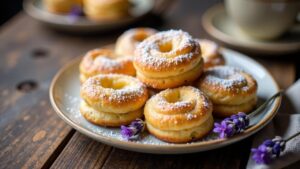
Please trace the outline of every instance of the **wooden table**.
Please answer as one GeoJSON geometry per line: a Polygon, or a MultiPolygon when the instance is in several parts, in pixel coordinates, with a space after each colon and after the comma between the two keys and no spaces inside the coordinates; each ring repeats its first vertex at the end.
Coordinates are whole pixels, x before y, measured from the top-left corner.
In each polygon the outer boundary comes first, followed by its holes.
{"type": "MultiPolygon", "coordinates": [[[[182,155],[157,155],[132,152],[119,149],[97,142],[81,134],[73,129],[58,117],[50,105],[48,91],[51,80],[58,69],[75,57],[91,49],[111,43],[123,32],[119,30],[96,35],[83,36],[73,35],[57,32],[41,25],[22,12],[21,12],[0,28],[0,99],[0,168],[109,168],[226,168],[245,168],[251,145],[251,138],[227,147],[211,151],[199,153],[182,155]]],[[[153,25],[160,30],[174,28],[179,28],[189,32],[194,36],[208,38],[201,26],[201,14],[216,1],[209,0],[189,1],[180,0],[173,4],[165,14],[164,20],[148,18],[134,26],[153,25]]],[[[295,62],[291,59],[263,59],[256,57],[258,61],[265,65],[278,82],[281,88],[287,88],[295,79],[295,62]]]]}

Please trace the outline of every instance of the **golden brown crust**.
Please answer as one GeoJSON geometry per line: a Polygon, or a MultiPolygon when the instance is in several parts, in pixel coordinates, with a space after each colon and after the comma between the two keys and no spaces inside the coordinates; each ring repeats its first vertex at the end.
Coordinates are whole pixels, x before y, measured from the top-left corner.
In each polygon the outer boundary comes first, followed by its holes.
{"type": "Polygon", "coordinates": [[[148,98],[148,92],[146,86],[135,78],[129,76],[116,74],[108,74],[106,75],[100,75],[94,76],[90,78],[85,82],[82,85],[80,93],[85,102],[98,111],[105,112],[111,112],[121,114],[130,112],[141,108],[145,103],[148,98]]]}
{"type": "Polygon", "coordinates": [[[225,66],[216,66],[218,67],[211,68],[205,71],[203,75],[198,83],[198,88],[202,91],[210,98],[214,105],[214,112],[219,115],[224,117],[230,114],[233,114],[237,112],[242,111],[248,112],[252,110],[252,109],[256,103],[256,99],[257,85],[256,80],[249,74],[239,69],[231,67],[225,66]],[[252,103],[247,105],[246,103],[252,103]],[[221,109],[224,108],[224,110],[221,109]]]}
{"type": "Polygon", "coordinates": [[[186,72],[178,76],[172,76],[164,78],[154,78],[148,77],[143,74],[139,72],[137,72],[137,78],[142,81],[146,85],[156,89],[160,89],[173,88],[178,86],[187,85],[191,84],[193,82],[202,74],[203,70],[203,63],[204,62],[200,61],[199,65],[195,66],[196,67],[191,70],[186,72]]]}
{"type": "Polygon", "coordinates": [[[143,113],[142,109],[140,109],[130,112],[123,114],[110,113],[98,111],[94,109],[85,102],[83,100],[80,105],[80,111],[84,118],[88,120],[90,122],[97,125],[113,127],[118,127],[118,126],[130,124],[132,121],[143,116],[143,113]]]}
{"type": "Polygon", "coordinates": [[[117,39],[116,44],[115,51],[117,54],[129,56],[134,56],[134,52],[138,44],[148,37],[158,32],[156,30],[152,28],[140,27],[141,28],[136,28],[130,29],[126,31],[117,39]]]}
{"type": "Polygon", "coordinates": [[[192,139],[197,139],[206,134],[210,131],[211,127],[210,128],[212,122],[214,121],[209,119],[212,118],[212,105],[208,98],[199,90],[193,87],[189,86],[186,86],[177,88],[165,90],[151,97],[147,102],[144,108],[144,113],[149,132],[153,134],[159,138],[166,141],[173,142],[186,142],[194,140],[192,139]],[[195,136],[191,137],[191,134],[196,132],[195,136]]]}
{"type": "Polygon", "coordinates": [[[84,11],[87,17],[93,20],[98,21],[107,21],[118,20],[125,17],[129,15],[129,10],[130,4],[128,0],[83,0],[84,2],[84,11]]]}
{"type": "Polygon", "coordinates": [[[80,72],[80,79],[82,83],[90,77],[100,74],[109,74],[113,73],[118,74],[123,74],[131,76],[135,76],[135,70],[132,63],[132,59],[131,58],[121,57],[117,56],[112,50],[108,49],[96,49],[89,51],[83,58],[79,66],[80,72]]]}
{"type": "Polygon", "coordinates": [[[155,128],[150,124],[147,123],[147,128],[149,132],[157,138],[166,142],[175,143],[185,143],[198,140],[204,137],[209,134],[213,127],[213,116],[211,115],[203,124],[199,126],[194,128],[181,131],[169,131],[159,130],[155,128]]]}
{"type": "Polygon", "coordinates": [[[138,76],[136,77],[149,86],[153,88],[165,89],[171,86],[174,87],[177,87],[185,83],[185,81],[190,81],[200,76],[203,68],[202,61],[201,53],[199,44],[188,34],[186,32],[175,30],[171,30],[169,31],[161,32],[151,36],[138,45],[135,52],[134,65],[137,71],[138,76]],[[171,85],[170,83],[162,82],[165,78],[167,80],[171,78],[174,79],[179,78],[171,85]],[[184,74],[188,72],[195,72],[194,76],[189,74],[189,78],[185,78],[184,74]]]}
{"type": "Polygon", "coordinates": [[[82,5],[82,0],[43,0],[43,4],[46,9],[50,12],[54,13],[63,14],[70,13],[73,7],[81,7],[82,5]]]}
{"type": "Polygon", "coordinates": [[[213,107],[213,115],[216,117],[225,118],[223,117],[228,117],[234,114],[236,114],[240,112],[249,113],[256,107],[257,100],[256,97],[244,103],[237,105],[230,105],[214,104],[213,107]]]}
{"type": "Polygon", "coordinates": [[[207,69],[212,67],[217,66],[225,65],[225,60],[221,53],[219,51],[219,47],[215,42],[205,39],[196,39],[199,44],[200,44],[202,55],[204,62],[204,69],[207,69]]]}

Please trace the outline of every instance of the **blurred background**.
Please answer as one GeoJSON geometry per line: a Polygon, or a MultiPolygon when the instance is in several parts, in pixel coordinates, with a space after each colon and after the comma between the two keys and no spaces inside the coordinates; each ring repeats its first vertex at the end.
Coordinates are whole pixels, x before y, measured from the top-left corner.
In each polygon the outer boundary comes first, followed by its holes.
{"type": "MultiPolygon", "coordinates": [[[[19,12],[22,10],[22,6],[23,0],[1,0],[0,3],[0,28],[6,22],[19,12]]],[[[297,80],[300,76],[300,61],[297,61],[296,68],[297,69],[296,74],[296,78],[297,80]]],[[[294,53],[293,56],[288,58],[293,58],[295,57],[294,53]]],[[[223,2],[223,0],[220,0],[220,2],[223,2]]]]}
{"type": "Polygon", "coordinates": [[[2,24],[5,23],[8,19],[12,17],[18,12],[22,9],[22,1],[24,0],[1,0],[0,3],[0,25],[4,25],[2,24]]]}

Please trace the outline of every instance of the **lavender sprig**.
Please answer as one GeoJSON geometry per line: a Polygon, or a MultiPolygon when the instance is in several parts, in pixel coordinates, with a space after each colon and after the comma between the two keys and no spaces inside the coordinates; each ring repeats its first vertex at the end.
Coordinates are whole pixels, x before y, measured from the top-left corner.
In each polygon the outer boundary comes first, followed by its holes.
{"type": "Polygon", "coordinates": [[[222,138],[220,139],[231,137],[242,132],[249,127],[250,118],[251,118],[254,116],[262,110],[272,101],[283,93],[283,91],[280,91],[274,95],[266,101],[259,107],[254,111],[248,115],[242,112],[240,112],[227,118],[226,118],[219,123],[215,123],[214,126],[213,132],[219,134],[219,138],[222,138]]]}
{"type": "Polygon", "coordinates": [[[232,116],[221,121],[221,123],[216,123],[214,124],[215,128],[212,131],[219,134],[219,138],[225,138],[230,137],[236,134],[240,133],[246,129],[249,125],[249,120],[248,116],[244,113],[243,112],[239,112],[238,114],[232,116]]]}
{"type": "Polygon", "coordinates": [[[71,7],[71,10],[69,14],[68,15],[68,20],[71,24],[72,23],[76,22],[79,18],[79,17],[84,15],[83,11],[81,6],[77,5],[75,5],[71,7]]]}
{"type": "Polygon", "coordinates": [[[140,119],[135,119],[137,120],[132,121],[130,125],[126,126],[122,125],[121,128],[121,134],[124,139],[129,140],[135,140],[139,139],[141,133],[144,129],[145,127],[145,123],[144,121],[140,119]]]}
{"type": "Polygon", "coordinates": [[[282,137],[278,136],[277,136],[271,140],[270,139],[266,140],[260,145],[259,144],[258,148],[252,148],[251,151],[253,153],[252,158],[257,164],[269,164],[272,160],[273,159],[278,158],[283,151],[284,151],[286,143],[297,136],[300,135],[300,132],[297,133],[286,139],[282,139],[282,137]]]}

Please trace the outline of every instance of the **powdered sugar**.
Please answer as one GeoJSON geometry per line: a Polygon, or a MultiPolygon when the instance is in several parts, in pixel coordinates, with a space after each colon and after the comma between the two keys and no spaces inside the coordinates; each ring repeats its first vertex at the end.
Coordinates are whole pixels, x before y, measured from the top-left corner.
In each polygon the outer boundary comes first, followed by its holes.
{"type": "Polygon", "coordinates": [[[200,52],[200,48],[198,43],[187,33],[180,30],[171,30],[158,33],[145,40],[137,46],[136,55],[135,60],[139,63],[146,67],[151,68],[156,70],[160,70],[168,68],[169,69],[174,69],[174,66],[181,64],[193,59],[195,57],[199,57],[200,52]],[[171,47],[173,48],[169,51],[165,52],[160,52],[160,45],[168,43],[172,43],[172,47],[176,41],[176,48],[171,47]],[[167,54],[167,56],[161,57],[162,53],[167,54]],[[182,50],[187,48],[191,46],[190,50],[182,50]],[[171,55],[173,57],[167,57],[171,55]]]}
{"type": "MultiPolygon", "coordinates": [[[[89,122],[83,117],[79,111],[79,107],[81,99],[77,96],[72,95],[67,93],[64,95],[64,99],[69,101],[66,101],[65,115],[69,117],[73,122],[88,130],[92,133],[96,134],[102,137],[108,137],[106,138],[127,142],[122,137],[120,130],[120,128],[115,128],[99,126],[93,124],[89,122]]],[[[137,144],[155,145],[159,146],[160,145],[175,145],[172,143],[168,143],[160,140],[156,138],[150,134],[146,131],[142,134],[142,138],[136,141],[131,141],[137,144]]],[[[192,144],[197,143],[203,141],[207,141],[217,139],[216,135],[212,133],[209,134],[209,135],[202,139],[196,142],[186,143],[188,144],[192,144]]],[[[193,114],[189,115],[187,113],[187,116],[191,116],[193,114]]]]}
{"type": "Polygon", "coordinates": [[[186,116],[188,120],[192,120],[193,119],[198,117],[196,116],[198,115],[189,113],[187,114],[186,115],[186,116]]]}
{"type": "Polygon", "coordinates": [[[176,110],[184,108],[189,107],[193,104],[192,103],[188,101],[179,101],[172,103],[170,103],[167,101],[162,97],[157,97],[156,100],[158,105],[162,107],[162,108],[168,104],[169,106],[170,104],[173,105],[169,108],[173,108],[171,109],[176,110]]]}
{"type": "Polygon", "coordinates": [[[127,100],[136,100],[146,93],[146,86],[142,83],[136,79],[132,77],[124,75],[110,74],[106,74],[104,75],[98,75],[91,78],[86,81],[82,86],[82,92],[86,93],[89,97],[94,97],[107,99],[112,102],[119,102],[119,103],[123,102],[127,100]],[[109,80],[114,79],[117,81],[122,81],[129,84],[126,84],[126,85],[119,89],[114,89],[113,87],[109,88],[104,87],[101,81],[104,79],[109,80]]]}
{"type": "Polygon", "coordinates": [[[96,58],[94,62],[97,64],[98,64],[102,65],[97,67],[100,68],[102,70],[112,71],[118,69],[123,69],[124,67],[124,65],[120,63],[120,61],[119,60],[115,60],[105,57],[100,57],[96,58]]]}
{"type": "Polygon", "coordinates": [[[247,88],[247,81],[245,77],[240,73],[243,72],[239,69],[231,67],[225,66],[219,66],[212,68],[205,72],[203,81],[212,85],[219,85],[227,89],[235,88],[238,87],[243,88],[247,88]]]}
{"type": "Polygon", "coordinates": [[[143,95],[145,91],[144,92],[143,88],[135,88],[127,87],[129,88],[124,88],[120,90],[115,90],[110,94],[109,95],[108,99],[111,101],[122,102],[128,100],[136,100],[143,95]]]}

